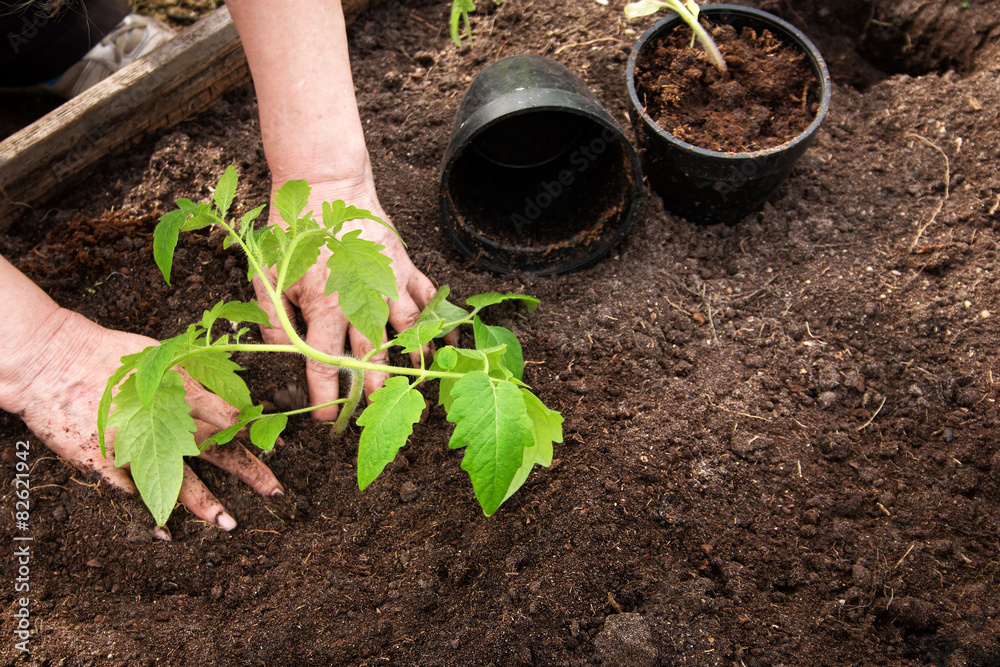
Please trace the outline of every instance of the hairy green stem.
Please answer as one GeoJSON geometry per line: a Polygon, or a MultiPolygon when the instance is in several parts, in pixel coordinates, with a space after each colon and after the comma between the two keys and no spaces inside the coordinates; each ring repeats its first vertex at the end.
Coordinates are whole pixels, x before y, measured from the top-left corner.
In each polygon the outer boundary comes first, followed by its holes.
{"type": "Polygon", "coordinates": [[[333,427],[333,433],[337,436],[341,435],[346,429],[350,423],[350,419],[360,401],[363,392],[364,376],[363,371],[359,369],[351,369],[351,374],[352,380],[350,392],[333,427]]]}

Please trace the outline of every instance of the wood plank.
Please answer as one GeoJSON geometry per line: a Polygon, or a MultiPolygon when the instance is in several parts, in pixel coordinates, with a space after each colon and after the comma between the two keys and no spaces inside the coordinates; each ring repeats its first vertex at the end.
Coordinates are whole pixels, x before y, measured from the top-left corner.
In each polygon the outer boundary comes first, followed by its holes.
{"type": "MultiPolygon", "coordinates": [[[[165,45],[101,82],[0,143],[0,230],[5,229],[19,217],[35,207],[49,202],[64,189],[77,183],[105,157],[134,145],[146,133],[172,125],[210,106],[228,91],[250,80],[249,68],[228,9],[222,7],[179,34],[165,45]]],[[[348,24],[377,0],[344,0],[343,5],[348,24]]]]}

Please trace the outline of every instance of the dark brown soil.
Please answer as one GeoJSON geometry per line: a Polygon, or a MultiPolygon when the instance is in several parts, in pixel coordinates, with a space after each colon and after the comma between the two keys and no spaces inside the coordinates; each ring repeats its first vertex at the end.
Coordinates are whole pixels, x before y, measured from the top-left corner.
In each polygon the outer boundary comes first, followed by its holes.
{"type": "MultiPolygon", "coordinates": [[[[616,118],[626,118],[625,55],[645,25],[626,24],[620,10],[584,0],[508,0],[476,17],[477,49],[457,51],[447,39],[445,3],[385,4],[351,28],[355,79],[382,202],[402,229],[416,264],[460,299],[480,291],[523,291],[543,299],[536,314],[503,309],[496,318],[524,340],[527,383],[566,418],[566,438],[551,469],[540,472],[490,519],[481,515],[457,456],[445,446],[451,427],[437,408],[379,480],[362,493],[355,482],[356,429],[337,442],[306,417],[291,420],[286,445],[267,461],[289,493],[284,500],[264,499],[210,465],[193,464],[241,524],[227,535],[178,510],[169,523],[174,542],[153,542],[149,515],[137,499],[117,493],[55,458],[12,415],[0,415],[2,507],[14,513],[14,442],[32,440],[31,657],[13,650],[15,557],[0,558],[3,663],[59,665],[635,665],[993,667],[1000,663],[1000,415],[997,410],[1000,210],[1000,62],[980,58],[959,74],[888,75],[861,49],[854,2],[753,2],[801,25],[826,53],[837,83],[827,121],[789,179],[762,211],[732,226],[698,227],[672,215],[648,192],[632,233],[612,255],[586,271],[553,278],[478,273],[444,238],[437,216],[438,169],[459,99],[470,77],[499,56],[522,52],[547,53],[581,74],[616,118]]],[[[219,297],[250,297],[241,262],[204,233],[182,239],[174,288],[165,287],[152,262],[150,235],[157,215],[179,196],[204,197],[230,162],[244,175],[237,204],[245,209],[262,201],[269,188],[252,91],[242,89],[200,116],[114,157],[82,187],[0,237],[0,250],[61,302],[108,326],[164,337],[178,333],[219,297]]],[[[301,359],[238,358],[259,401],[304,380],[301,359]]],[[[19,532],[6,520],[0,529],[6,544],[19,532]]]]}
{"type": "Polygon", "coordinates": [[[647,45],[636,62],[636,92],[651,118],[668,133],[681,140],[705,149],[734,153],[768,149],[786,143],[803,132],[815,118],[817,109],[816,81],[804,53],[766,30],[758,32],[747,26],[738,31],[730,25],[707,26],[727,64],[726,71],[718,70],[702,46],[691,47],[690,29],[675,30],[647,45]]]}

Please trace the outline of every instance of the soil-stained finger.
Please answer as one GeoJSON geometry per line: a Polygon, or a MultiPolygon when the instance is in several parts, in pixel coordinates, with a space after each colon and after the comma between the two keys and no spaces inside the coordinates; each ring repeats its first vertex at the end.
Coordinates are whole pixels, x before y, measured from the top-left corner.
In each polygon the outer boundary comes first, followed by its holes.
{"type": "Polygon", "coordinates": [[[183,480],[178,500],[183,505],[200,519],[207,522],[218,526],[227,532],[233,530],[237,525],[232,516],[228,514],[221,502],[214,496],[188,465],[185,464],[183,480]]]}

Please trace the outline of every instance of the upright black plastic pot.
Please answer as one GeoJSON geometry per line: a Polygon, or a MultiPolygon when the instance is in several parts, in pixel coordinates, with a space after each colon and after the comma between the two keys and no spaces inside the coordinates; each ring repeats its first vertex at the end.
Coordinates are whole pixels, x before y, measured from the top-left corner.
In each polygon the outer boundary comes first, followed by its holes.
{"type": "Polygon", "coordinates": [[[617,122],[600,104],[584,82],[559,63],[537,55],[517,55],[490,64],[474,79],[460,105],[442,165],[439,200],[442,223],[458,249],[488,271],[501,272],[519,270],[543,274],[565,273],[591,265],[622,239],[630,226],[641,195],[641,173],[638,158],[617,122]]]}
{"type": "Polygon", "coordinates": [[[807,37],[792,25],[764,11],[732,5],[709,5],[701,8],[700,17],[712,24],[730,24],[738,30],[748,26],[759,32],[766,28],[778,38],[794,45],[805,54],[817,82],[814,94],[820,105],[812,123],[798,136],[782,145],[764,150],[739,153],[729,153],[703,149],[672,136],[657,125],[647,113],[637,94],[635,83],[635,63],[645,46],[678,27],[686,27],[678,15],[673,14],[657,22],[638,39],[627,62],[627,84],[633,110],[632,119],[642,152],[642,165],[652,188],[661,196],[667,209],[693,222],[705,224],[736,221],[757,210],[786,178],[795,163],[811,143],[829,108],[831,89],[830,75],[825,62],[817,49],[807,37]]]}

